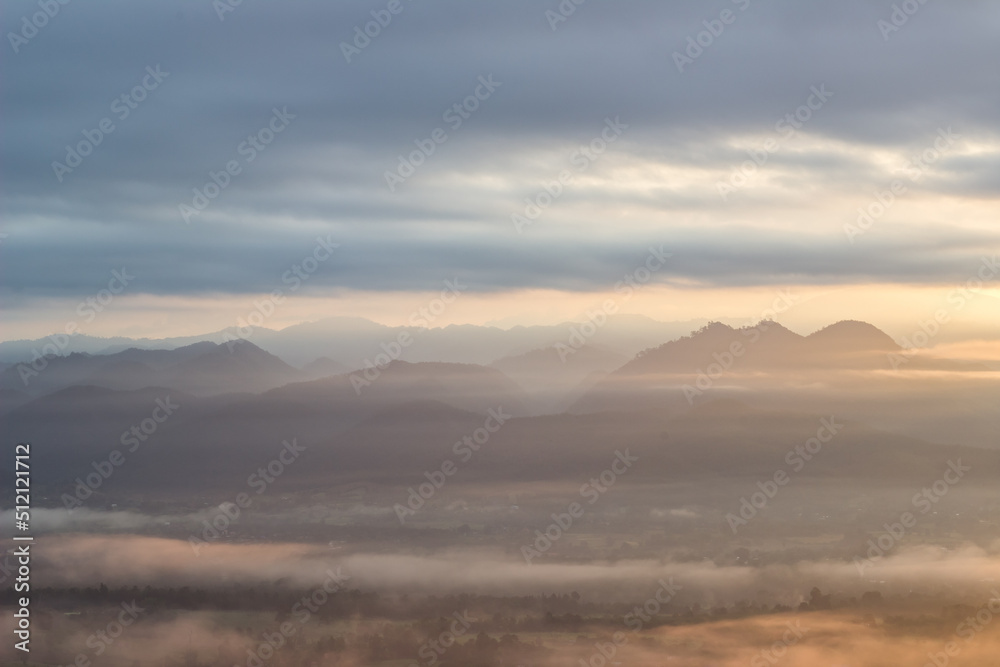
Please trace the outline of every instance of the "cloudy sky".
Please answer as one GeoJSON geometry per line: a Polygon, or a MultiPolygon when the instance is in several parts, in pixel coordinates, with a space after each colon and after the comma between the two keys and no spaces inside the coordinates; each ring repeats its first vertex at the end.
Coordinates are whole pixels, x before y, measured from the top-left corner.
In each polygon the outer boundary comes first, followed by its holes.
{"type": "Polygon", "coordinates": [[[389,0],[312,1],[218,0],[59,2],[12,0],[2,6],[2,212],[0,256],[6,339],[43,336],[78,318],[77,304],[100,293],[123,268],[129,283],[93,322],[79,322],[87,333],[159,336],[200,333],[231,325],[265,294],[279,289],[285,298],[268,327],[337,315],[359,315],[394,325],[456,278],[468,288],[440,322],[546,323],[577,316],[646,264],[652,249],[671,256],[622,308],[659,319],[755,317],[786,289],[805,303],[787,321],[803,330],[846,317],[872,320],[899,336],[944,307],[975,337],[1000,327],[1000,270],[990,263],[1000,246],[996,217],[1000,181],[1000,4],[982,0],[943,2],[726,0],[665,2],[389,0]],[[976,292],[960,310],[948,295],[971,280],[976,292]]]}

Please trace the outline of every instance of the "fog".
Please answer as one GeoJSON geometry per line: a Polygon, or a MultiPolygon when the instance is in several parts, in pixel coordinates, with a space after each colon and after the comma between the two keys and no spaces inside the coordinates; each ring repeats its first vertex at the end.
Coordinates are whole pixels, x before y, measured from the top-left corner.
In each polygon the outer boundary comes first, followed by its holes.
{"type": "MultiPolygon", "coordinates": [[[[916,664],[955,642],[965,664],[987,664],[998,633],[981,607],[1000,595],[1000,516],[996,370],[959,360],[916,357],[865,323],[843,322],[806,337],[764,321],[743,329],[714,324],[631,356],[603,347],[580,347],[575,362],[563,365],[558,349],[543,347],[486,364],[399,361],[349,372],[332,360],[301,371],[247,342],[57,358],[32,393],[18,392],[0,415],[5,432],[32,447],[32,592],[41,659],[65,665],[81,655],[110,664],[201,665],[232,664],[487,664],[575,665],[610,660],[638,664],[718,665],[877,665],[912,657],[916,664]],[[134,605],[145,611],[98,655],[100,633],[134,605]],[[454,622],[465,631],[439,654],[439,640],[454,622]],[[980,618],[970,636],[966,618],[980,618]]],[[[3,606],[15,606],[16,557],[10,550],[0,558],[3,606]]],[[[9,527],[17,519],[9,502],[0,522],[9,527]]]]}
{"type": "Polygon", "coordinates": [[[1000,584],[1000,539],[985,548],[967,544],[949,550],[928,546],[903,547],[888,556],[876,558],[859,569],[857,562],[837,562],[827,559],[758,566],[722,566],[712,563],[666,559],[576,563],[528,563],[493,549],[445,549],[435,553],[378,553],[362,552],[340,555],[328,546],[297,544],[204,544],[193,548],[187,541],[156,538],[71,535],[45,538],[38,548],[43,555],[38,565],[47,583],[54,586],[79,587],[98,582],[117,587],[141,586],[152,581],[165,586],[219,587],[270,584],[304,588],[320,585],[332,570],[348,575],[351,587],[388,594],[454,595],[464,593],[499,595],[565,594],[575,591],[592,600],[624,602],[644,600],[659,579],[671,579],[684,588],[676,600],[687,604],[726,605],[745,600],[796,605],[808,598],[808,592],[815,587],[850,597],[872,589],[894,594],[918,590],[927,595],[970,596],[1000,584]]]}

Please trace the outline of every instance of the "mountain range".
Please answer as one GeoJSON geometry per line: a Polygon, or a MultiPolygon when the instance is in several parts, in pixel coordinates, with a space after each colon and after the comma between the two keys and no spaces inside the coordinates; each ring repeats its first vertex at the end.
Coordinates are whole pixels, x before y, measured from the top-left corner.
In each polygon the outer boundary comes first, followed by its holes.
{"type": "MultiPolygon", "coordinates": [[[[17,363],[29,361],[49,351],[65,354],[76,352],[105,355],[130,349],[173,349],[203,342],[221,343],[230,340],[247,340],[298,368],[325,356],[346,367],[357,368],[383,351],[382,345],[396,341],[403,332],[414,339],[402,357],[408,361],[439,361],[485,365],[505,357],[518,355],[568,341],[579,322],[567,322],[555,325],[502,328],[492,326],[454,325],[438,328],[414,327],[391,327],[360,318],[334,317],[318,321],[294,325],[278,331],[259,326],[242,332],[231,329],[195,336],[159,339],[101,338],[83,335],[0,342],[0,363],[17,363]]],[[[643,349],[677,337],[705,324],[705,320],[662,322],[636,315],[613,315],[598,329],[589,342],[628,357],[643,349]]]]}
{"type": "MultiPolygon", "coordinates": [[[[880,474],[891,475],[898,451],[924,452],[905,465],[928,465],[958,444],[997,447],[999,388],[981,368],[946,363],[914,374],[892,373],[887,355],[902,353],[898,345],[876,328],[862,322],[841,322],[804,337],[772,322],[751,329],[712,324],[628,358],[590,341],[573,349],[545,347],[501,358],[492,364],[393,361],[387,365],[344,372],[348,367],[327,356],[298,369],[249,341],[203,342],[162,350],[131,348],[103,355],[78,353],[53,358],[25,386],[16,365],[0,372],[0,427],[10,440],[35,442],[40,484],[63,486],[112,451],[166,399],[181,406],[159,427],[130,469],[146,470],[134,479],[185,479],[195,491],[245,465],[273,457],[281,442],[294,437],[316,449],[311,464],[294,475],[303,483],[344,476],[383,477],[445,457],[454,442],[480,428],[490,410],[501,411],[511,419],[481,455],[501,478],[557,477],[592,466],[619,446],[645,452],[644,474],[684,474],[732,463],[767,467],[772,452],[809,431],[801,425],[829,415],[858,424],[865,437],[840,446],[853,457],[868,448],[880,474]],[[755,445],[740,439],[738,428],[752,414],[755,445]],[[705,440],[718,421],[728,423],[725,437],[705,440]],[[987,418],[967,420],[970,410],[987,418]],[[662,435],[684,432],[682,439],[662,435]]],[[[846,458],[836,465],[857,473],[846,458]]]]}

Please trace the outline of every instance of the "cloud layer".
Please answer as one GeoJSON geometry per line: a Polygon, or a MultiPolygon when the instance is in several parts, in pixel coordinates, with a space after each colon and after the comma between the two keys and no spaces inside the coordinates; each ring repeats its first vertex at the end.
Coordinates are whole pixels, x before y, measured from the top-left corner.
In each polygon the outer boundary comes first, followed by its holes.
{"type": "Polygon", "coordinates": [[[585,3],[562,21],[557,2],[403,2],[392,15],[383,3],[244,3],[221,15],[206,1],[138,5],[117,0],[96,5],[67,5],[32,32],[33,3],[7,3],[2,10],[9,51],[3,60],[5,120],[2,132],[5,290],[17,308],[29,308],[31,298],[88,295],[111,269],[129,265],[142,295],[199,296],[268,292],[321,236],[341,243],[343,252],[308,284],[306,292],[427,290],[458,274],[483,293],[535,288],[599,291],[641,261],[650,243],[674,251],[674,260],[654,281],[681,286],[878,283],[936,284],[965,278],[998,240],[993,218],[1000,149],[996,34],[1000,10],[989,3],[927,4],[900,19],[890,3],[861,0],[818,6],[787,2],[585,3]],[[873,211],[895,179],[902,187],[860,237],[844,232],[862,209],[873,211]],[[532,221],[519,232],[511,218],[516,212],[532,221]]]}

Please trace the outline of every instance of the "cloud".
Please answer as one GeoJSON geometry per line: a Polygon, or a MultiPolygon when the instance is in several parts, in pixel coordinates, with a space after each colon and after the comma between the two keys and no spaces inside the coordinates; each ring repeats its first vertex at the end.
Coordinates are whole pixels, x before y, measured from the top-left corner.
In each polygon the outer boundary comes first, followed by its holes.
{"type": "Polygon", "coordinates": [[[685,588],[678,600],[686,604],[731,604],[740,600],[797,605],[814,586],[845,596],[858,596],[870,589],[902,594],[918,586],[925,594],[977,595],[1000,582],[1000,553],[969,545],[950,550],[927,546],[902,550],[866,566],[861,575],[855,562],[811,561],[758,567],[720,566],[710,562],[662,560],[621,560],[614,562],[525,564],[519,555],[507,555],[492,549],[453,549],[424,554],[332,550],[328,546],[285,543],[255,544],[211,543],[199,546],[198,555],[186,540],[147,537],[68,534],[44,537],[37,566],[52,585],[87,585],[99,580],[120,586],[157,581],[167,585],[214,585],[220,582],[248,585],[279,580],[304,587],[322,583],[328,569],[339,567],[351,576],[350,587],[364,590],[434,594],[469,593],[521,595],[578,591],[607,600],[645,599],[648,587],[660,578],[672,577],[685,588]]]}
{"type": "MultiPolygon", "coordinates": [[[[309,286],[315,290],[420,290],[460,273],[481,293],[533,287],[585,291],[605,288],[650,243],[669,243],[677,259],[659,278],[681,284],[729,286],[772,284],[931,283],[951,280],[999,238],[988,224],[998,146],[997,42],[1000,10],[987,3],[927,4],[886,41],[876,25],[892,8],[866,0],[824,5],[733,3],[589,3],[553,31],[544,12],[558,3],[411,2],[348,64],[341,49],[381,6],[307,1],[288,6],[246,2],[220,20],[210,3],[190,0],[165,6],[115,2],[65,8],[0,65],[5,83],[5,121],[2,131],[7,295],[17,298],[77,296],[119,263],[133,265],[137,292],[150,295],[235,294],[269,290],[318,234],[334,234],[346,252],[309,286]],[[847,244],[841,228],[945,127],[955,127],[963,142],[936,162],[859,247],[847,244]],[[509,218],[572,164],[573,153],[599,136],[606,118],[618,117],[630,128],[583,172],[575,172],[564,193],[523,236],[516,233],[509,218]],[[776,129],[821,84],[835,94],[729,202],[716,191],[776,129]],[[396,193],[389,192],[384,175],[439,127],[449,135],[396,193]],[[725,7],[738,16],[682,74],[673,59],[725,7]],[[107,117],[116,127],[59,183],[52,166],[107,117]],[[241,169],[207,208],[186,225],[179,211],[234,159],[241,169]],[[444,119],[448,109],[473,94],[482,75],[503,83],[457,128],[444,119]],[[296,116],[251,162],[239,146],[267,126],[276,107],[296,116]],[[157,65],[169,74],[124,116],[121,104],[157,65]]],[[[5,4],[1,20],[14,30],[33,5],[5,4]]]]}

